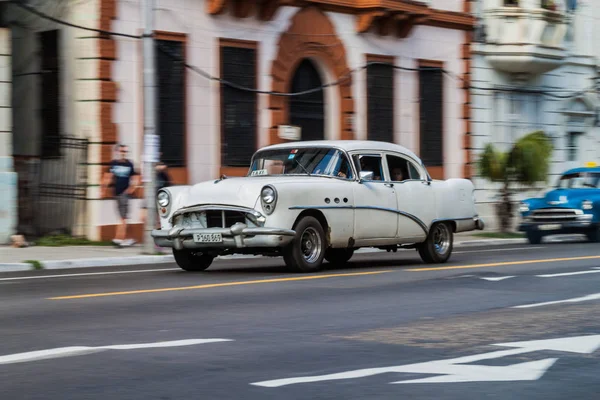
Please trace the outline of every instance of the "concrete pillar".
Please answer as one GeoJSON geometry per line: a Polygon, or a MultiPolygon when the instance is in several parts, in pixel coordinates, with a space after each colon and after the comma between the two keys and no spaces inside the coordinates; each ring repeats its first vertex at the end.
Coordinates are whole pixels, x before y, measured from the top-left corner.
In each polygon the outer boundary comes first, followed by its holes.
{"type": "Polygon", "coordinates": [[[0,28],[0,244],[7,244],[10,240],[10,236],[15,233],[17,222],[17,175],[14,171],[13,165],[12,126],[12,119],[11,84],[12,79],[11,46],[10,28],[0,28]]]}

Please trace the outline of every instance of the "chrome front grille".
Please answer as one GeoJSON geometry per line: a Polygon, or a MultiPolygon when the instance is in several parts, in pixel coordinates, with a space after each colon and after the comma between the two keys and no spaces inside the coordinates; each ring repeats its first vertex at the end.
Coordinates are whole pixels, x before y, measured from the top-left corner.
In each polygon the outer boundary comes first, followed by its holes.
{"type": "Polygon", "coordinates": [[[205,212],[206,214],[206,220],[207,228],[228,228],[232,226],[236,223],[241,223],[248,224],[247,218],[243,212],[224,210],[209,210],[205,212]]]}
{"type": "Polygon", "coordinates": [[[253,221],[245,212],[232,210],[221,210],[209,209],[211,210],[197,211],[192,211],[178,215],[174,219],[174,225],[180,225],[187,228],[229,228],[238,223],[243,223],[250,227],[258,226],[253,221]]]}
{"type": "Polygon", "coordinates": [[[576,221],[579,217],[583,215],[582,210],[574,209],[548,208],[550,209],[541,209],[533,211],[531,217],[535,222],[563,222],[576,221]]]}

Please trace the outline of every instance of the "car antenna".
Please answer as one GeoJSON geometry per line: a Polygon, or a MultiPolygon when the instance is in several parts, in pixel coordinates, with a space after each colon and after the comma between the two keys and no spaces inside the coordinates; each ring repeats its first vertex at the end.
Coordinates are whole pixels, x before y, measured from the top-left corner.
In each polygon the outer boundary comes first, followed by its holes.
{"type": "Polygon", "coordinates": [[[215,180],[214,183],[215,184],[216,184],[223,180],[229,178],[224,174],[222,174],[219,179],[215,180]]]}

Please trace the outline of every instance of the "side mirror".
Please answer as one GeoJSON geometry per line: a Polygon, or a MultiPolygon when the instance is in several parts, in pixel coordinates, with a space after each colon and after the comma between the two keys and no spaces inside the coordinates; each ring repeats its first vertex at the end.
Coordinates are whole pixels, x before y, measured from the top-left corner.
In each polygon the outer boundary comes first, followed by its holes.
{"type": "Polygon", "coordinates": [[[360,183],[361,182],[365,180],[372,180],[373,176],[373,172],[371,171],[360,171],[359,175],[360,179],[360,183]]]}

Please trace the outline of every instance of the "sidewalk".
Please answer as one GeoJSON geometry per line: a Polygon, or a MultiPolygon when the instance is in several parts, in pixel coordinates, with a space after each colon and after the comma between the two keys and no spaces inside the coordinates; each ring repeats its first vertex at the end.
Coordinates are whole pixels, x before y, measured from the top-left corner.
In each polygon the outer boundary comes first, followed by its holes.
{"type": "MultiPolygon", "coordinates": [[[[0,272],[19,271],[38,269],[62,269],[92,267],[124,266],[175,263],[173,257],[168,251],[165,255],[142,255],[143,248],[140,244],[127,248],[117,248],[109,246],[75,246],[53,247],[35,246],[24,248],[16,248],[5,246],[0,246],[0,272]]],[[[489,239],[467,234],[455,234],[455,247],[461,246],[515,244],[526,243],[526,239],[489,239]]],[[[221,257],[219,259],[233,259],[254,258],[257,256],[233,255],[221,257]]],[[[357,253],[377,252],[381,250],[365,248],[358,251],[357,253]]]]}

